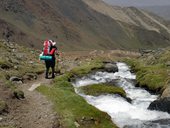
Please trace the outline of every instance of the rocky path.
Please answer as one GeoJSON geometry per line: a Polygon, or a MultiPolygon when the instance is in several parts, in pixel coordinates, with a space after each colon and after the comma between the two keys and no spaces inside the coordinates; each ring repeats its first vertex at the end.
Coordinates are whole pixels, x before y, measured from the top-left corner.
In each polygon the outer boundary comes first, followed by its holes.
{"type": "Polygon", "coordinates": [[[54,113],[52,109],[52,103],[49,101],[41,94],[35,90],[34,89],[41,84],[46,84],[47,86],[51,86],[50,85],[51,80],[44,79],[42,76],[40,78],[33,82],[20,85],[19,88],[23,91],[25,95],[25,99],[21,100],[13,99],[10,104],[11,104],[9,110],[9,114],[5,117],[2,120],[3,125],[11,125],[17,128],[56,128],[60,127],[57,114],[54,113]]]}

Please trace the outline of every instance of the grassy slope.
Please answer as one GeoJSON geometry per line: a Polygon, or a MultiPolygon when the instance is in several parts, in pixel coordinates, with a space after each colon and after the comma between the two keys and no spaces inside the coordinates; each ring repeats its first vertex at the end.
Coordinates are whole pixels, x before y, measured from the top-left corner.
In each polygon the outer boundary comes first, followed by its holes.
{"type": "Polygon", "coordinates": [[[146,87],[150,90],[152,91],[159,92],[161,91],[162,92],[165,87],[166,87],[170,80],[169,75],[170,71],[170,67],[169,67],[165,64],[170,60],[169,55],[170,57],[170,51],[168,50],[161,52],[155,55],[150,55],[146,57],[136,60],[135,59],[127,60],[126,61],[130,66],[131,64],[132,70],[136,71],[137,79],[139,86],[146,87]]]}
{"type": "Polygon", "coordinates": [[[18,45],[3,43],[6,41],[0,41],[0,50],[2,54],[1,53],[0,60],[0,66],[1,78],[6,79],[8,79],[12,76],[23,77],[26,73],[30,73],[39,74],[43,73],[44,67],[40,61],[38,59],[39,53],[40,52],[36,50],[23,47],[22,47],[18,45]],[[32,70],[33,69],[35,70],[32,70]]]}
{"type": "Polygon", "coordinates": [[[65,127],[73,128],[76,127],[75,124],[76,121],[80,126],[82,128],[88,128],[86,127],[95,128],[107,128],[116,127],[112,122],[110,117],[105,113],[98,110],[94,107],[88,104],[87,103],[83,98],[77,95],[74,91],[74,89],[70,82],[68,82],[71,77],[75,75],[77,76],[78,75],[80,76],[87,73],[97,65],[101,65],[92,63],[90,64],[86,64],[85,68],[81,67],[79,69],[77,68],[66,74],[62,76],[56,78],[53,84],[54,85],[50,87],[44,86],[39,87],[38,90],[39,91],[45,95],[51,100],[53,101],[54,105],[54,110],[61,115],[61,124],[65,127]]]}

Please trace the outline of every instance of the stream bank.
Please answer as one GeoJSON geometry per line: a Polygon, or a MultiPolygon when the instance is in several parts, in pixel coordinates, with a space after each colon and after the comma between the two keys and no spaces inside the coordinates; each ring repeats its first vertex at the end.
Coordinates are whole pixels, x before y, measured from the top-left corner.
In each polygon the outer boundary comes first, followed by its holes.
{"type": "Polygon", "coordinates": [[[88,75],[84,77],[76,79],[76,80],[73,84],[75,88],[75,91],[81,96],[90,104],[94,106],[102,111],[106,112],[111,116],[113,121],[120,127],[133,128],[140,127],[138,128],[145,127],[149,127],[153,126],[153,128],[155,128],[155,126],[160,127],[169,127],[169,124],[165,124],[167,125],[161,123],[162,120],[169,120],[170,116],[168,113],[157,111],[152,111],[147,109],[151,102],[152,102],[158,98],[158,95],[154,95],[139,87],[135,87],[134,82],[130,82],[135,80],[136,79],[136,75],[131,73],[129,67],[124,63],[117,63],[117,64],[119,71],[114,73],[104,72],[97,72],[94,74],[88,75]],[[92,84],[105,83],[116,80],[117,86],[118,86],[123,88],[126,92],[128,97],[132,98],[132,103],[130,103],[119,95],[106,95],[94,96],[86,95],[82,93],[79,92],[79,88],[83,86],[89,86],[92,84]]]}

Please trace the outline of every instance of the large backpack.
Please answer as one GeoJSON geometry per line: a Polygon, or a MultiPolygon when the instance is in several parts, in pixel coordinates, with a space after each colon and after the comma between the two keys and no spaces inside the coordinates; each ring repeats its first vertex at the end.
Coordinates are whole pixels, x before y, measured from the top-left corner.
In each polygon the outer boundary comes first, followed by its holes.
{"type": "Polygon", "coordinates": [[[50,55],[51,45],[52,47],[52,42],[48,40],[44,41],[43,55],[48,56],[46,55],[50,55]]]}

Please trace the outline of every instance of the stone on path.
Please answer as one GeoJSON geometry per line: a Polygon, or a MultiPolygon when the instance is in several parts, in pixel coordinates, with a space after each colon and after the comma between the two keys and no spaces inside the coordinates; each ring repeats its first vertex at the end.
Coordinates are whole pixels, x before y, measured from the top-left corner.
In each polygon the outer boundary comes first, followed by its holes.
{"type": "Polygon", "coordinates": [[[31,91],[34,91],[37,87],[41,86],[41,83],[36,83],[38,84],[34,84],[27,90],[31,91]]]}

